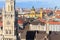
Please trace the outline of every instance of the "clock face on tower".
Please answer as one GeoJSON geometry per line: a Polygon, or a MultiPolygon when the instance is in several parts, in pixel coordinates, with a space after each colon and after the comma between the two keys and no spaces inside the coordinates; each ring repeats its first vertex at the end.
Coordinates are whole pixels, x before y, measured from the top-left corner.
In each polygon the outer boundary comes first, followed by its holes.
{"type": "Polygon", "coordinates": [[[7,25],[10,25],[10,21],[7,21],[7,25]]]}
{"type": "Polygon", "coordinates": [[[11,14],[5,14],[4,16],[7,18],[12,18],[14,16],[11,14]]]}

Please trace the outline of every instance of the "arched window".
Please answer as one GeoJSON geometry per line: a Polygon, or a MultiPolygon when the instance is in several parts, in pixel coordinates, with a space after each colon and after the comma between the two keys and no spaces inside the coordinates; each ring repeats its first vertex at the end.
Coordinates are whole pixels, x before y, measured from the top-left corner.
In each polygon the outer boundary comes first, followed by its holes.
{"type": "Polygon", "coordinates": [[[8,34],[8,30],[6,30],[6,34],[8,34]]]}
{"type": "Polygon", "coordinates": [[[11,4],[11,11],[13,11],[13,6],[11,4]]]}
{"type": "Polygon", "coordinates": [[[10,6],[8,4],[8,11],[10,11],[10,6]]]}
{"type": "Polygon", "coordinates": [[[9,30],[9,34],[11,34],[11,30],[9,30]]]}

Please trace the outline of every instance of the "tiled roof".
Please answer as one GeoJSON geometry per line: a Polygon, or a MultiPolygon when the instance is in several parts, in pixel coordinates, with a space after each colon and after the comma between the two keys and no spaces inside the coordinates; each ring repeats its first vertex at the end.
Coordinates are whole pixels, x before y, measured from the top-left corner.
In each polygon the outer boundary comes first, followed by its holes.
{"type": "Polygon", "coordinates": [[[38,18],[39,21],[44,22],[45,22],[45,20],[40,18],[38,18]]]}
{"type": "Polygon", "coordinates": [[[42,31],[38,32],[37,31],[36,38],[37,40],[41,40],[39,39],[43,40],[43,39],[46,35],[47,37],[46,32],[42,31]]]}
{"type": "Polygon", "coordinates": [[[30,24],[35,25],[37,25],[41,22],[39,21],[34,21],[30,24]]]}
{"type": "Polygon", "coordinates": [[[60,10],[55,10],[58,12],[60,12],[60,10]]]}
{"type": "Polygon", "coordinates": [[[3,23],[1,21],[0,24],[1,28],[3,25],[3,23]]]}
{"type": "Polygon", "coordinates": [[[60,14],[60,10],[56,10],[55,14],[56,12],[56,14],[60,14]]]}
{"type": "Polygon", "coordinates": [[[57,25],[55,24],[60,25],[60,22],[57,22],[51,21],[47,23],[50,23],[48,24],[57,25]]]}
{"type": "Polygon", "coordinates": [[[45,25],[45,22],[39,21],[41,20],[37,20],[30,23],[33,25],[45,25]]]}
{"type": "Polygon", "coordinates": [[[60,32],[51,32],[50,37],[49,35],[50,39],[51,40],[60,40],[60,32]]]}
{"type": "Polygon", "coordinates": [[[23,20],[18,20],[18,24],[23,24],[23,20]]]}
{"type": "Polygon", "coordinates": [[[56,18],[60,18],[60,16],[56,16],[56,18]]]}
{"type": "Polygon", "coordinates": [[[43,10],[47,13],[50,13],[52,11],[50,10],[43,10]]]}

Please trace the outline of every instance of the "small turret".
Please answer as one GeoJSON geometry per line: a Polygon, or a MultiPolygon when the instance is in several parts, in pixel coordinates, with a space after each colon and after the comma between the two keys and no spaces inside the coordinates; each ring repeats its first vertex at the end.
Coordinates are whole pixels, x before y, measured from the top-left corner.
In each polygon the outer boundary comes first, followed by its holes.
{"type": "Polygon", "coordinates": [[[30,17],[33,18],[35,17],[35,10],[34,5],[31,10],[30,17]]]}
{"type": "Polygon", "coordinates": [[[41,8],[40,11],[40,17],[42,20],[42,14],[43,16],[42,12],[43,14],[43,8],[41,8]]]}

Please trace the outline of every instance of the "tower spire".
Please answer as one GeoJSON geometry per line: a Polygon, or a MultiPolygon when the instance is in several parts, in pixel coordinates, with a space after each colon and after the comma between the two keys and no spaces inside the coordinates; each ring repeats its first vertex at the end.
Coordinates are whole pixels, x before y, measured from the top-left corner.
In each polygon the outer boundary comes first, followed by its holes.
{"type": "Polygon", "coordinates": [[[15,0],[6,0],[5,5],[6,12],[10,12],[14,11],[15,7],[15,0]]]}

